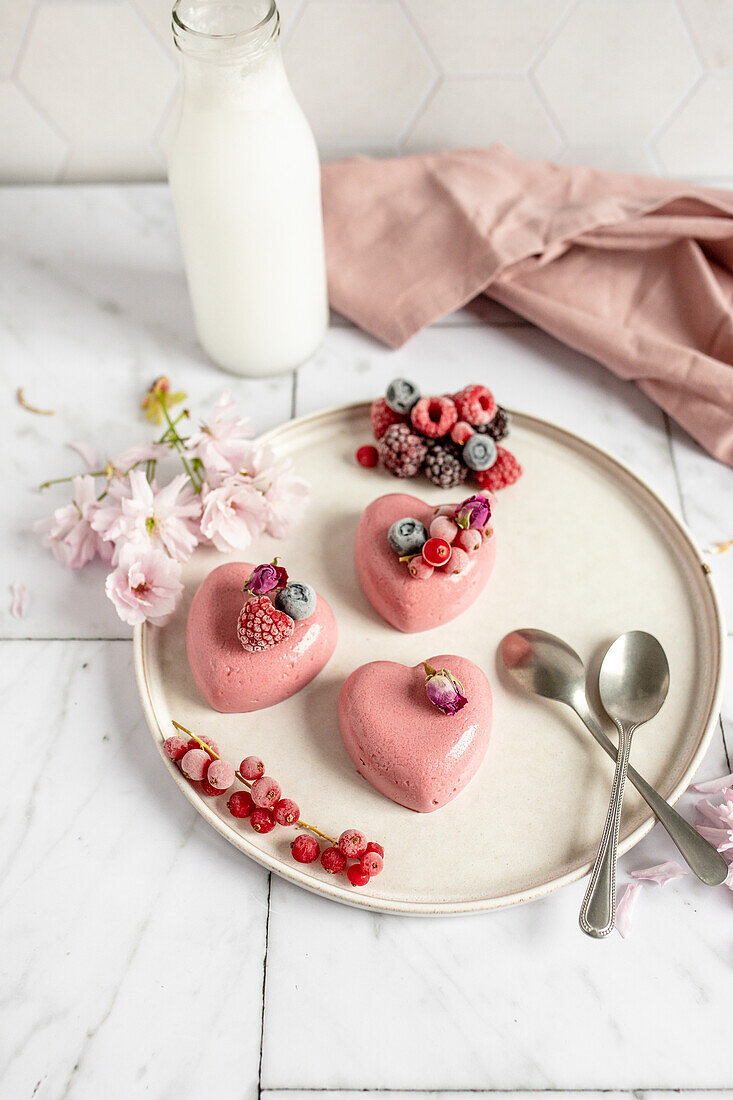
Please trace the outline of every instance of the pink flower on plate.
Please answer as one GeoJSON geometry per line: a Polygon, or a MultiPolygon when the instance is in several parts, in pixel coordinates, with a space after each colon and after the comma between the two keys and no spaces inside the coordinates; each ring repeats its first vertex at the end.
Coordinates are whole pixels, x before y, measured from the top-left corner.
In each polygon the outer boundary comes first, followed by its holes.
{"type": "Polygon", "coordinates": [[[230,477],[215,488],[204,487],[202,491],[203,511],[200,525],[202,534],[220,551],[227,552],[233,549],[244,549],[249,546],[253,539],[262,533],[267,519],[267,506],[262,494],[246,481],[236,477],[230,477]]]}
{"type": "Polygon", "coordinates": [[[186,474],[179,475],[160,490],[155,483],[150,483],[142,470],[131,470],[126,479],[114,479],[109,483],[108,496],[99,508],[94,521],[94,527],[105,541],[121,544],[127,542],[146,544],[161,548],[178,561],[188,560],[199,541],[198,524],[201,513],[201,503],[186,474]]]}
{"type": "Polygon", "coordinates": [[[147,547],[128,542],[120,551],[117,567],[108,575],[105,586],[106,594],[113,604],[121,620],[132,627],[147,621],[155,625],[162,625],[172,613],[183,590],[183,586],[180,579],[181,565],[159,549],[147,547]]]}
{"type": "Polygon", "coordinates": [[[38,521],[33,529],[41,535],[43,543],[63,565],[75,569],[81,568],[98,554],[106,563],[112,559],[112,547],[105,544],[94,527],[94,523],[99,506],[96,495],[95,481],[90,475],[84,475],[72,479],[73,495],[70,503],[55,510],[52,517],[38,521]]]}
{"type": "Polygon", "coordinates": [[[189,437],[187,441],[187,449],[191,457],[198,458],[203,464],[209,483],[215,480],[213,475],[225,476],[238,473],[247,466],[252,450],[251,438],[254,432],[249,422],[239,416],[236,404],[230,400],[230,391],[226,390],[215,404],[209,423],[202,425],[200,430],[189,437]]]}
{"type": "Polygon", "coordinates": [[[292,461],[288,460],[272,473],[268,487],[264,490],[264,497],[267,507],[267,516],[265,526],[267,533],[276,538],[286,537],[291,527],[301,519],[309,501],[311,490],[310,484],[304,479],[294,474],[292,461]]]}

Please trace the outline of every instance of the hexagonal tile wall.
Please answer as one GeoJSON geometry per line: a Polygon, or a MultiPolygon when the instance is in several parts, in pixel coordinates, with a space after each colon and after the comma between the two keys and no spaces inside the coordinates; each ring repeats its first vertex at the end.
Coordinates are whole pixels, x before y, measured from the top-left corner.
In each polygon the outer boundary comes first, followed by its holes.
{"type": "Polygon", "coordinates": [[[713,68],[733,66],[733,3],[729,0],[680,0],[682,10],[687,20],[693,40],[699,49],[705,64],[713,68]]]}
{"type": "Polygon", "coordinates": [[[0,131],[3,135],[2,156],[6,164],[4,177],[7,182],[23,182],[29,178],[50,183],[55,180],[63,164],[67,151],[67,145],[60,135],[21,91],[18,87],[7,81],[1,81],[0,86],[0,131]]]}
{"type": "Polygon", "coordinates": [[[733,170],[733,73],[710,73],[699,85],[665,128],[656,142],[656,149],[664,169],[673,174],[718,177],[729,176],[733,170]]]}

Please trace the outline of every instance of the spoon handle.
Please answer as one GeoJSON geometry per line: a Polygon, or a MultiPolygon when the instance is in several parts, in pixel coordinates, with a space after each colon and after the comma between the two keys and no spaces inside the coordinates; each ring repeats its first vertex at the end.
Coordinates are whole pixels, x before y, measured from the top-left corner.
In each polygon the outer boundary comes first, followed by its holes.
{"type": "Polygon", "coordinates": [[[623,796],[634,727],[617,723],[619,731],[619,747],[611,792],[609,807],[603,832],[588,888],[582,904],[579,918],[581,928],[586,934],[595,938],[603,938],[613,930],[616,914],[616,868],[623,796]]]}
{"type": "MultiPolygon", "coordinates": [[[[630,781],[652,810],[695,875],[704,883],[710,885],[721,885],[727,877],[729,869],[725,860],[710,843],[629,764],[627,774],[630,781]]],[[[590,708],[578,705],[576,712],[599,744],[613,760],[617,759],[617,750],[600,726],[590,708]]]]}

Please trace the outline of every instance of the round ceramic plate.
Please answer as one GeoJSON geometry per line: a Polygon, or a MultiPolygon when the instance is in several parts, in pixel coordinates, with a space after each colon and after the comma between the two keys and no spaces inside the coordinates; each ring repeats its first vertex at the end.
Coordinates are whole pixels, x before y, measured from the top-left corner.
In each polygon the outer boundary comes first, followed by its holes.
{"type": "MultiPolygon", "coordinates": [[[[496,659],[499,642],[510,629],[536,626],[564,637],[592,668],[615,636],[634,628],[648,631],[660,638],[669,658],[672,685],[664,708],[634,739],[633,763],[672,802],[681,795],[698,766],[714,728],[720,704],[724,630],[709,573],[692,538],[659,498],[624,466],[589,443],[549,423],[515,413],[509,443],[526,470],[519,483],[500,493],[494,514],[498,562],[487,588],[472,608],[451,623],[420,635],[402,635],[382,621],[361,593],[353,563],[354,534],[361,511],[375,496],[403,490],[435,503],[456,499],[457,491],[440,492],[422,478],[400,483],[382,470],[364,470],[354,462],[354,446],[370,438],[367,404],[356,404],[294,420],[263,437],[314,486],[306,520],[282,543],[265,537],[239,559],[265,562],[278,554],[294,579],[309,580],[330,602],[340,629],[336,653],[320,675],[295,697],[269,709],[246,715],[220,715],[203,703],[190,674],[185,651],[185,622],[192,595],[205,575],[226,558],[209,549],[197,552],[185,570],[185,599],[166,628],[140,627],[135,632],[136,671],[145,713],[158,747],[173,732],[171,719],[218,741],[223,755],[235,763],[254,752],[300,806],[303,817],[332,836],[355,825],[386,847],[385,870],[365,888],[353,889],[344,876],[329,877],[318,864],[302,867],[291,859],[292,831],[280,828],[263,837],[227,814],[226,799],[204,798],[160,752],[173,780],[206,820],[242,852],[288,880],[335,900],[376,910],[412,914],[455,914],[495,908],[537,898],[588,872],[605,819],[613,764],[566,707],[516,692],[496,659]],[[476,777],[451,804],[429,815],[416,814],[385,799],[357,774],[341,742],[336,717],[339,688],[351,670],[370,660],[390,659],[412,665],[437,653],[461,653],[485,668],[495,693],[494,727],[488,753],[476,777]]],[[[621,849],[626,851],[650,829],[654,819],[631,785],[627,785],[621,849]]]]}

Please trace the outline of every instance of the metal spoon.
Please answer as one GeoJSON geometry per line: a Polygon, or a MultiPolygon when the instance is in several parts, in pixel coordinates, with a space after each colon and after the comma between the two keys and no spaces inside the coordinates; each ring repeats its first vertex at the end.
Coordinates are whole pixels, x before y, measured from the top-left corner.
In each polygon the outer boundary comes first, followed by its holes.
{"type": "MultiPolygon", "coordinates": [[[[579,716],[595,739],[610,757],[616,761],[618,751],[603,731],[586,698],[586,671],[579,655],[564,641],[552,634],[537,629],[524,629],[507,634],[500,647],[505,666],[515,681],[526,690],[570,706],[579,716]]],[[[726,862],[713,846],[650,786],[631,765],[628,769],[628,777],[654,813],[694,873],[706,884],[719,885],[726,880],[728,869],[726,862]]]]}

